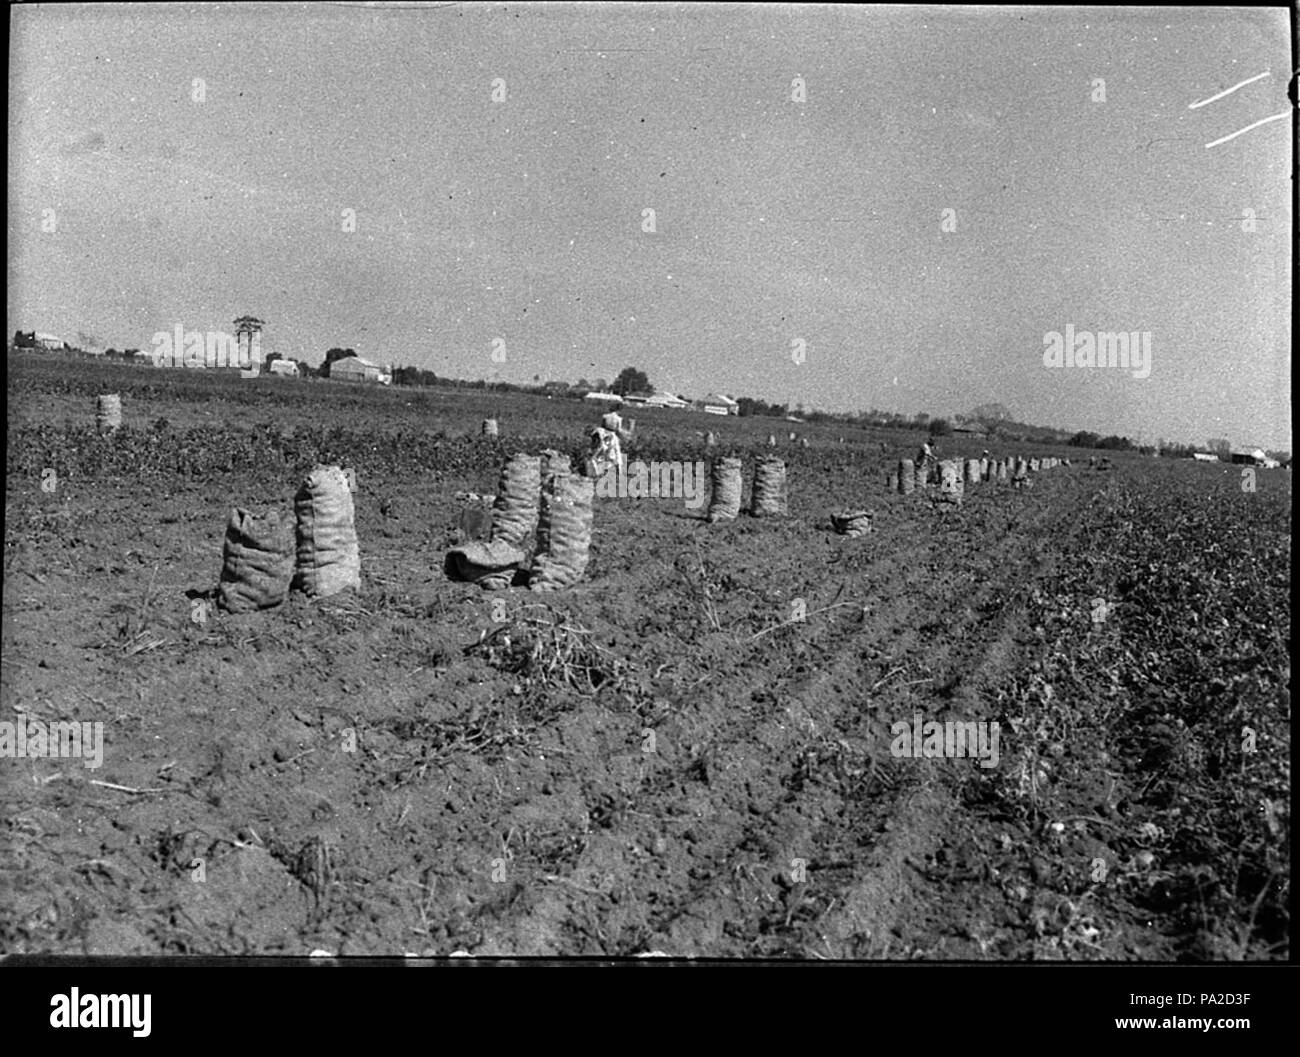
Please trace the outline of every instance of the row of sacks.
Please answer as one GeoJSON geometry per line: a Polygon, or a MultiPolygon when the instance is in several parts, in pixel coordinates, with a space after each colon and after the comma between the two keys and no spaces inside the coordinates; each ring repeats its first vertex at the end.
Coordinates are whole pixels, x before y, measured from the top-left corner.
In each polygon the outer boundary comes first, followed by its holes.
{"type": "MultiPolygon", "coordinates": [[[[757,517],[782,517],[788,514],[786,466],[783,460],[773,457],[763,457],[757,463],[751,493],[750,515],[757,517]]],[[[712,494],[707,519],[710,523],[735,519],[740,513],[743,487],[742,460],[734,456],[714,460],[711,473],[712,494]]]]}
{"type": "Polygon", "coordinates": [[[1018,487],[1028,480],[1030,474],[1063,465],[1068,466],[1070,461],[1054,458],[1032,458],[1015,457],[1005,460],[995,460],[988,458],[960,460],[941,460],[927,464],[917,465],[910,459],[899,460],[897,471],[886,474],[886,483],[888,490],[910,495],[917,488],[924,490],[931,484],[939,485],[941,495],[957,495],[964,491],[964,486],[984,482],[1010,483],[1018,487]]]}
{"type": "Polygon", "coordinates": [[[360,588],[360,563],[350,482],[339,466],[317,466],[305,479],[295,497],[293,518],[275,510],[259,515],[237,507],[232,510],[225,537],[222,569],[217,592],[218,608],[233,613],[272,609],[284,602],[292,588],[314,597],[330,596],[348,588],[360,588]]]}
{"type": "Polygon", "coordinates": [[[443,568],[450,578],[475,583],[489,591],[518,585],[540,593],[567,588],[578,582],[586,571],[591,543],[594,480],[573,474],[568,455],[549,449],[540,455],[517,454],[508,459],[501,472],[486,541],[469,541],[449,551],[443,568]]]}

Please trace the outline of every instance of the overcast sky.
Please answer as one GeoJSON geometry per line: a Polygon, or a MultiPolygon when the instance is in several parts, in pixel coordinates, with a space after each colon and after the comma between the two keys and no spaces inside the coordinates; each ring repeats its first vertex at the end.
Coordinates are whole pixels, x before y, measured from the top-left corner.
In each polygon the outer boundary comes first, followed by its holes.
{"type": "Polygon", "coordinates": [[[267,320],[263,347],[318,363],[331,345],[464,378],[612,379],[623,365],[643,367],[657,387],[695,397],[716,390],[834,410],[875,408],[944,414],[999,400],[1024,421],[1133,436],[1290,448],[1291,118],[1270,122],[1214,147],[1207,144],[1290,108],[1285,10],[565,5],[351,5],[11,7],[9,333],[21,327],[146,349],[158,330],[227,330],[245,312],[267,320]],[[1151,372],[1044,366],[1045,334],[1074,330],[1150,332],[1151,372]],[[1201,107],[1196,104],[1268,70],[1269,75],[1201,107]],[[505,363],[492,361],[493,339],[504,341],[505,363]]]}

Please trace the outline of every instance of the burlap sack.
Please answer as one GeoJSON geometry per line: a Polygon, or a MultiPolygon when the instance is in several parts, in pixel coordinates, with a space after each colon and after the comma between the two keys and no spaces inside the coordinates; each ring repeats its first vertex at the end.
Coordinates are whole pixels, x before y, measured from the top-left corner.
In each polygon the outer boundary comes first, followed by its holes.
{"type": "Polygon", "coordinates": [[[1000,460],[997,464],[996,480],[1001,483],[1006,483],[1008,480],[1008,464],[1006,460],[1000,460]]]}
{"type": "Polygon", "coordinates": [[[542,484],[549,477],[557,473],[569,474],[573,472],[571,459],[568,454],[552,449],[547,449],[540,454],[540,473],[542,484]]]}
{"type": "Polygon", "coordinates": [[[481,432],[482,436],[489,437],[497,437],[499,434],[499,426],[496,419],[486,419],[482,421],[481,432]]]}
{"type": "Polygon", "coordinates": [[[347,478],[339,466],[317,466],[306,478],[295,500],[297,524],[297,564],[292,587],[309,595],[323,597],[335,594],[349,587],[360,588],[359,548],[354,523],[354,508],[347,478]]]}
{"type": "Polygon", "coordinates": [[[451,549],[448,553],[444,565],[444,570],[450,579],[475,583],[487,590],[499,590],[510,586],[519,567],[525,560],[524,551],[503,541],[494,542],[470,541],[451,549]]]}
{"type": "Polygon", "coordinates": [[[742,494],[741,459],[732,457],[715,460],[712,469],[712,495],[707,520],[713,522],[724,520],[734,520],[739,514],[742,494]]]}
{"type": "Polygon", "coordinates": [[[979,483],[982,479],[982,473],[979,460],[971,460],[965,461],[965,471],[964,484],[974,484],[979,483]]]}
{"type": "Polygon", "coordinates": [[[860,537],[872,531],[873,513],[864,509],[831,514],[831,520],[832,526],[837,533],[852,538],[860,537]]]}
{"type": "Polygon", "coordinates": [[[273,511],[261,517],[236,507],[231,512],[224,543],[223,562],[217,596],[218,608],[228,612],[237,613],[268,609],[280,605],[287,597],[295,568],[295,541],[293,520],[273,511]]]}
{"type": "Polygon", "coordinates": [[[917,476],[913,460],[909,459],[901,459],[898,465],[898,478],[899,492],[904,495],[911,494],[914,489],[917,476]]]}
{"type": "Polygon", "coordinates": [[[591,537],[594,483],[591,479],[567,474],[555,474],[548,480],[541,493],[541,507],[538,528],[538,543],[529,580],[530,591],[545,592],[570,587],[582,577],[588,562],[591,537]]]}
{"type": "Polygon", "coordinates": [[[786,467],[783,461],[774,457],[766,457],[759,460],[756,470],[752,491],[751,512],[754,517],[775,517],[786,516],[788,512],[786,492],[786,467]]]}
{"type": "Polygon", "coordinates": [[[97,399],[96,425],[98,431],[101,435],[113,432],[122,426],[122,416],[121,399],[119,394],[100,395],[97,399]]]}
{"type": "Polygon", "coordinates": [[[505,542],[513,546],[521,546],[536,528],[538,520],[538,499],[541,486],[541,466],[540,457],[517,453],[507,461],[501,472],[496,500],[493,507],[491,540],[505,542]]]}

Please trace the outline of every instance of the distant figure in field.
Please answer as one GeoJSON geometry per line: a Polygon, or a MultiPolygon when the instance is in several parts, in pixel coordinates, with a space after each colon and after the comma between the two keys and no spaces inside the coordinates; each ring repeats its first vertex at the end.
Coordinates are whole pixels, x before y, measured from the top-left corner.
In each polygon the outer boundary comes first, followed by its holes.
{"type": "Polygon", "coordinates": [[[934,475],[938,460],[935,449],[936,442],[932,436],[922,444],[915,461],[915,468],[918,478],[928,481],[934,475]]]}
{"type": "Polygon", "coordinates": [[[600,426],[593,428],[590,435],[590,448],[586,462],[587,476],[599,479],[610,467],[617,467],[622,471],[625,466],[622,443],[631,439],[632,428],[624,429],[622,417],[615,409],[603,415],[600,426]]]}

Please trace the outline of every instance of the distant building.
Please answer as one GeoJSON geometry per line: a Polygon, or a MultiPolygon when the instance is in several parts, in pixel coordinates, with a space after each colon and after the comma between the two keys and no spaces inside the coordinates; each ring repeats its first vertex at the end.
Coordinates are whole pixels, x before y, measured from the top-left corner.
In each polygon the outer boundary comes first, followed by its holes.
{"type": "Polygon", "coordinates": [[[592,391],[585,394],[584,399],[596,401],[604,401],[618,403],[623,403],[623,397],[614,393],[599,391],[592,391]]]}
{"type": "Polygon", "coordinates": [[[1194,452],[1193,455],[1193,459],[1197,461],[1208,462],[1218,462],[1219,460],[1218,456],[1212,453],[1194,452]]]}
{"type": "Polygon", "coordinates": [[[702,410],[708,413],[720,415],[738,415],[739,403],[722,394],[710,394],[700,401],[702,410]]]}
{"type": "MultiPolygon", "coordinates": [[[[268,369],[269,374],[293,377],[297,377],[299,372],[297,363],[291,360],[283,359],[276,359],[271,362],[268,369]]],[[[333,373],[333,366],[331,369],[331,376],[333,373]]]]}
{"type": "Polygon", "coordinates": [[[645,400],[644,403],[647,408],[660,408],[685,409],[690,406],[688,402],[680,397],[671,393],[662,392],[654,395],[645,400]]]}
{"type": "Polygon", "coordinates": [[[1268,460],[1262,449],[1243,449],[1233,449],[1230,454],[1230,461],[1234,464],[1264,466],[1268,460]]]}
{"type": "Polygon", "coordinates": [[[955,425],[952,430],[953,433],[976,438],[986,438],[987,432],[982,426],[970,424],[955,425]]]}
{"type": "Polygon", "coordinates": [[[360,382],[380,382],[382,372],[379,366],[357,356],[350,356],[336,360],[331,364],[329,377],[334,380],[360,382]]]}
{"type": "Polygon", "coordinates": [[[14,343],[15,347],[48,350],[61,350],[67,347],[65,342],[57,336],[32,331],[25,332],[16,332],[14,343]]]}

